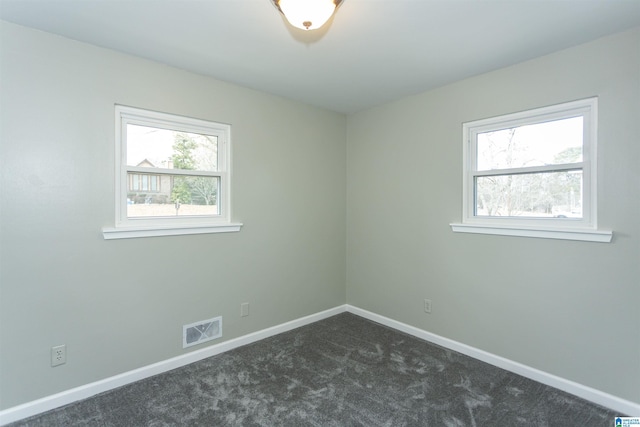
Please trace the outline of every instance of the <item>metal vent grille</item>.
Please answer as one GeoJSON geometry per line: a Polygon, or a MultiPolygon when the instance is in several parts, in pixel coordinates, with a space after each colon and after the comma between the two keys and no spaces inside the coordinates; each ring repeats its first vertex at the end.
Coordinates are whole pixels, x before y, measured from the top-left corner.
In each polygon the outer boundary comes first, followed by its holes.
{"type": "Polygon", "coordinates": [[[183,348],[192,346],[218,338],[222,336],[222,317],[220,316],[212,319],[200,321],[183,326],[183,348]]]}

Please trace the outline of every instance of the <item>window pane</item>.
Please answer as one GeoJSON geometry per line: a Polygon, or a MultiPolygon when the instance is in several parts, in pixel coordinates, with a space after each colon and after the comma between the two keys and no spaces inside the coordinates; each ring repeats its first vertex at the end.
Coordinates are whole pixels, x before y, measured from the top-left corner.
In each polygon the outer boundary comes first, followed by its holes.
{"type": "Polygon", "coordinates": [[[203,171],[218,171],[218,137],[216,136],[174,131],[151,127],[128,124],[126,140],[127,152],[127,165],[134,166],[203,171]]]}
{"type": "Polygon", "coordinates": [[[582,170],[571,171],[480,177],[476,177],[476,216],[524,217],[531,217],[582,218],[582,170]]]}
{"type": "Polygon", "coordinates": [[[477,170],[489,170],[571,163],[582,161],[583,133],[583,116],[576,117],[482,133],[477,134],[477,170]]]}
{"type": "MultiPolygon", "coordinates": [[[[217,197],[220,183],[218,177],[208,177],[173,175],[144,175],[153,182],[158,182],[159,191],[129,191],[127,195],[127,214],[128,218],[139,217],[155,217],[217,215],[220,213],[217,197]]],[[[141,175],[129,174],[134,177],[141,175]]]]}

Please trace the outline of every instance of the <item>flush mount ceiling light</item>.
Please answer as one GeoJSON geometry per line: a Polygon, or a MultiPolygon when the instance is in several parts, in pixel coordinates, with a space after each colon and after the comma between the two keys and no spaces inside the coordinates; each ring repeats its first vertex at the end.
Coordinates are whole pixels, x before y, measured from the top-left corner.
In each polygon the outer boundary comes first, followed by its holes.
{"type": "Polygon", "coordinates": [[[298,28],[305,30],[312,30],[320,28],[326,23],[343,0],[272,0],[276,6],[285,17],[290,24],[298,28]]]}

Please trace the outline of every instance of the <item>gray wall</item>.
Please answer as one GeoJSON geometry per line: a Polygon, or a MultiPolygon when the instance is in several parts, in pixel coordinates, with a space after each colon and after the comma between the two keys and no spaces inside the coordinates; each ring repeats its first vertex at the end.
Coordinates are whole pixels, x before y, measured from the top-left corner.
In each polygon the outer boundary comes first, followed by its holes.
{"type": "Polygon", "coordinates": [[[635,402],[640,402],[640,321],[638,306],[640,299],[640,150],[637,125],[640,118],[640,29],[627,32],[375,108],[349,117],[347,139],[347,299],[348,303],[635,402]],[[462,151],[462,122],[599,95],[598,186],[600,228],[614,230],[614,240],[610,244],[452,233],[449,223],[461,221],[462,151]],[[423,313],[423,298],[433,299],[432,315],[423,313]]]}
{"type": "Polygon", "coordinates": [[[1,22],[0,77],[0,185],[0,410],[181,354],[181,325],[223,314],[225,340],[339,305],[348,303],[636,402],[640,401],[640,322],[638,315],[640,264],[640,145],[635,130],[640,114],[640,30],[624,33],[347,117],[153,63],[1,22]],[[614,243],[606,244],[451,233],[449,223],[461,220],[461,122],[596,95],[600,96],[599,189],[601,228],[615,230],[614,243]],[[114,102],[232,124],[234,219],[246,224],[240,233],[103,241],[100,227],[113,225],[114,102]],[[68,346],[68,364],[49,368],[49,347],[64,343],[68,346]],[[238,306],[248,300],[252,315],[241,319],[238,306]],[[433,299],[433,314],[422,312],[422,299],[433,299]]]}
{"type": "Polygon", "coordinates": [[[1,23],[1,183],[0,348],[0,404],[3,409],[182,354],[182,325],[222,314],[225,340],[340,305],[345,303],[345,159],[346,117],[172,68],[6,23],[1,23]],[[114,103],[223,122],[232,125],[233,161],[233,219],[245,223],[240,233],[104,241],[100,229],[114,222],[114,103]],[[68,364],[50,368],[50,346],[67,344],[68,364]],[[240,303],[250,302],[250,317],[240,318],[240,303]]]}

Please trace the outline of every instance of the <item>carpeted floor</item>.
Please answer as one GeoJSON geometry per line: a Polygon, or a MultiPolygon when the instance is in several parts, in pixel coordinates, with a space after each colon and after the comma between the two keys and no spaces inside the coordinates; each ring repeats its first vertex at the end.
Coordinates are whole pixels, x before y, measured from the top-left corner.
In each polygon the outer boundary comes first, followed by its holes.
{"type": "Polygon", "coordinates": [[[365,426],[510,426],[613,426],[614,417],[618,414],[563,392],[347,313],[343,313],[325,320],[87,399],[11,425],[16,426],[365,426]]]}

